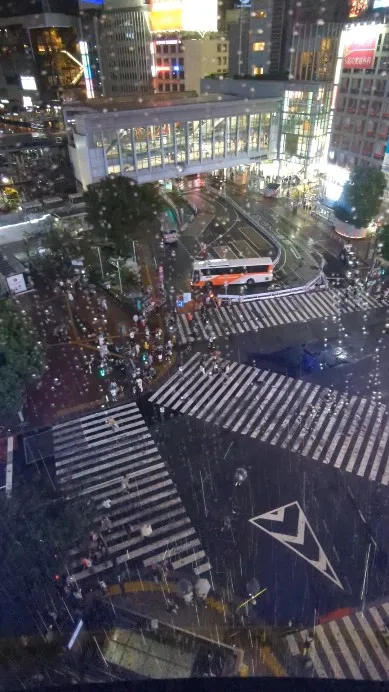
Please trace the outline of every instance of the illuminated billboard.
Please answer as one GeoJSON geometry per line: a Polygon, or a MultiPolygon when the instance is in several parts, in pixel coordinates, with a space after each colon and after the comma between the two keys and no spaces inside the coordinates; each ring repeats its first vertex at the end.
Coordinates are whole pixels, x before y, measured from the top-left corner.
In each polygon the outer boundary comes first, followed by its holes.
{"type": "Polygon", "coordinates": [[[373,7],[374,10],[379,9],[389,8],[389,0],[374,0],[373,7]]]}
{"type": "Polygon", "coordinates": [[[343,56],[343,69],[369,69],[373,68],[377,39],[377,27],[373,25],[369,26],[357,27],[347,32],[343,56]]]}
{"type": "Polygon", "coordinates": [[[217,31],[218,0],[176,0],[151,0],[151,25],[153,31],[196,31],[200,32],[217,31]]]}
{"type": "Polygon", "coordinates": [[[368,0],[350,0],[349,5],[349,18],[356,18],[358,17],[366,11],[368,7],[368,0]]]}

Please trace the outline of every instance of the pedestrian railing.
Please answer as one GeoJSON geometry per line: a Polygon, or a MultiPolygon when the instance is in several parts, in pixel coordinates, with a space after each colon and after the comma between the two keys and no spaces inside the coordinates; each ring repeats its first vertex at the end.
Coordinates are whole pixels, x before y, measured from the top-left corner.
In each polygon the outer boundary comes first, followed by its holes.
{"type": "Polygon", "coordinates": [[[307,283],[303,285],[295,287],[282,289],[260,294],[240,295],[219,295],[218,298],[232,302],[236,302],[240,303],[245,302],[249,302],[263,300],[270,300],[274,298],[305,293],[315,290],[325,290],[329,288],[329,283],[327,279],[323,274],[319,274],[307,283]]]}

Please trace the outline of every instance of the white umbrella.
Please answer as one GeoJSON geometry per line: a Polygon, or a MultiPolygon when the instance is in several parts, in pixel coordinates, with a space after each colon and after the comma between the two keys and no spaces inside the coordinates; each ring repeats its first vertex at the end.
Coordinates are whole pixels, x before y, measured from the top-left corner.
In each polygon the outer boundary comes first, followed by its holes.
{"type": "Polygon", "coordinates": [[[204,578],[199,578],[201,579],[198,579],[195,585],[196,594],[198,598],[203,599],[207,598],[209,592],[211,588],[211,584],[208,580],[204,578]]]}
{"type": "Polygon", "coordinates": [[[140,532],[143,537],[149,537],[152,533],[152,528],[150,524],[146,524],[141,526],[140,532]]]}

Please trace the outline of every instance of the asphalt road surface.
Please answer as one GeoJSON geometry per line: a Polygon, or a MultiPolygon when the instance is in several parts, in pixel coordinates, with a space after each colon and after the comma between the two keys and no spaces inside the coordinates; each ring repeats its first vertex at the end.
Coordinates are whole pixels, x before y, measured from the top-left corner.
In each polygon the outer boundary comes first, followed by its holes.
{"type": "Polygon", "coordinates": [[[255,578],[263,591],[250,614],[272,624],[310,627],[318,617],[341,607],[356,607],[382,597],[388,590],[388,559],[386,529],[388,514],[389,453],[387,411],[387,345],[382,333],[387,311],[381,308],[367,314],[347,315],[324,331],[324,322],[317,321],[309,327],[284,326],[219,342],[233,370],[227,383],[220,374],[201,376],[198,365],[189,370],[198,357],[192,350],[182,372],[163,385],[146,410],[151,420],[163,417],[164,422],[152,427],[152,432],[177,484],[181,496],[212,566],[214,580],[247,598],[246,583],[255,578]],[[324,368],[304,369],[302,351],[318,361],[326,338],[326,355],[335,355],[324,368]],[[240,467],[247,471],[247,479],[238,487],[234,476],[240,467]],[[340,334],[346,360],[335,358],[340,334]],[[252,366],[253,353],[257,362],[252,366]]]}

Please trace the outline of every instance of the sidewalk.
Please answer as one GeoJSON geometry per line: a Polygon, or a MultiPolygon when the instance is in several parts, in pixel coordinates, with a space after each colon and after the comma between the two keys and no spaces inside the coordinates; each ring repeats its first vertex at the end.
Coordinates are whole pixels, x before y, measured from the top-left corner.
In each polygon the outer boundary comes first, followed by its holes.
{"type": "Polygon", "coordinates": [[[198,636],[242,650],[241,665],[241,674],[253,676],[287,677],[287,673],[275,656],[270,645],[265,639],[263,630],[247,623],[242,627],[240,620],[232,611],[229,605],[213,597],[208,597],[204,604],[196,602],[190,605],[186,605],[181,598],[175,596],[176,592],[176,583],[172,582],[136,581],[122,584],[123,593],[118,585],[109,586],[109,595],[118,606],[140,615],[157,619],[162,623],[184,630],[198,636]],[[178,606],[178,612],[174,614],[168,612],[166,608],[166,598],[174,600],[178,606]]]}

